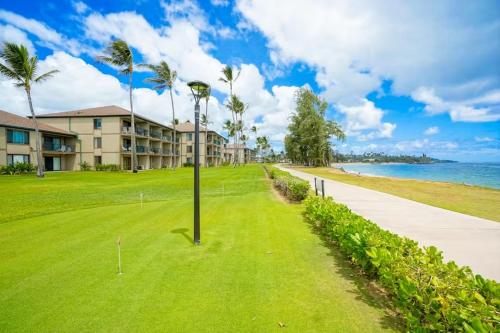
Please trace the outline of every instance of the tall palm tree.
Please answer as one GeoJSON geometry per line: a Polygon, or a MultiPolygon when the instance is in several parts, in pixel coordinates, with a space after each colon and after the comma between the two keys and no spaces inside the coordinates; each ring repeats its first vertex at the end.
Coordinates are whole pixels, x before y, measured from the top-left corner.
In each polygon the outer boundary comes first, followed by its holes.
{"type": "Polygon", "coordinates": [[[33,83],[39,83],[53,76],[59,70],[52,70],[41,75],[37,75],[37,70],[38,60],[37,56],[30,56],[27,48],[23,45],[18,45],[14,43],[5,43],[2,50],[0,52],[0,59],[4,60],[5,64],[0,63],[0,74],[10,79],[15,81],[15,86],[23,88],[26,92],[36,137],[37,169],[37,177],[44,177],[44,166],[41,148],[41,137],[36,116],[33,107],[31,95],[31,87],[33,83]]]}
{"type": "Polygon", "coordinates": [[[210,97],[211,92],[211,88],[209,87],[208,89],[203,92],[202,96],[205,100],[206,107],[204,116],[202,113],[202,125],[205,126],[205,167],[208,167],[208,122],[209,124],[208,117],[208,104],[210,97]]]}
{"type": "Polygon", "coordinates": [[[165,61],[161,61],[158,65],[144,64],[139,66],[149,68],[156,76],[145,79],[145,81],[151,83],[155,84],[154,89],[157,90],[164,90],[168,88],[169,90],[171,102],[172,112],[173,139],[174,145],[173,151],[174,153],[172,162],[174,171],[177,165],[176,155],[177,151],[176,132],[176,125],[178,124],[178,120],[175,117],[175,112],[173,96],[172,89],[173,89],[173,85],[177,77],[177,72],[171,69],[165,61]]]}
{"type": "Polygon", "coordinates": [[[137,174],[137,164],[136,143],[135,120],[133,105],[133,73],[134,69],[133,58],[133,54],[127,43],[122,40],[118,39],[109,43],[109,44],[104,51],[105,55],[99,56],[95,59],[99,62],[106,63],[118,67],[119,73],[128,76],[129,90],[129,99],[131,115],[131,124],[132,166],[133,172],[137,174]]]}
{"type": "MultiPolygon", "coordinates": [[[[223,129],[227,131],[228,135],[228,137],[234,137],[236,133],[235,129],[235,125],[230,120],[226,120],[223,125],[223,129]]],[[[234,158],[235,150],[234,148],[233,151],[233,162],[235,158],[235,156],[234,158]]]]}
{"type": "Polygon", "coordinates": [[[245,155],[246,142],[247,142],[249,138],[246,134],[242,134],[240,137],[240,139],[243,144],[244,158],[243,157],[244,161],[243,161],[245,165],[247,162],[247,157],[245,155]]]}
{"type": "MultiPolygon", "coordinates": [[[[240,74],[240,70],[239,72],[235,74],[232,67],[228,65],[227,65],[222,69],[221,73],[222,71],[223,76],[219,78],[219,81],[221,81],[229,85],[230,90],[230,94],[229,98],[231,99],[233,96],[233,85],[234,83],[238,78],[240,74]]],[[[230,109],[232,117],[233,124],[237,124],[237,119],[234,110],[230,109]]],[[[237,135],[235,135],[233,139],[235,151],[237,151],[237,135]]],[[[236,165],[237,162],[236,157],[237,154],[235,154],[233,163],[236,165]]]]}

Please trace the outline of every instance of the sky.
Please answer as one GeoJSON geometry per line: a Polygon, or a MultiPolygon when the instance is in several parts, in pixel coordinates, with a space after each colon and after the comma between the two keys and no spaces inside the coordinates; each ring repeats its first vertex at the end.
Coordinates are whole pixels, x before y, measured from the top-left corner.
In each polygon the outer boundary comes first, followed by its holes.
{"type": "MultiPolygon", "coordinates": [[[[194,120],[193,101],[186,83],[192,80],[203,80],[211,85],[213,94],[208,104],[211,127],[222,132],[222,123],[231,116],[225,105],[229,87],[218,79],[224,66],[229,65],[240,73],[233,90],[249,106],[244,117],[247,128],[258,126],[257,135],[269,136],[275,151],[282,150],[290,115],[294,110],[294,95],[301,86],[311,89],[329,103],[327,118],[339,122],[348,136],[345,142],[332,140],[336,149],[344,153],[383,152],[389,154],[426,154],[437,158],[476,162],[500,162],[500,2],[495,0],[460,1],[386,1],[288,0],[280,4],[267,0],[132,0],[110,1],[94,0],[80,1],[68,0],[20,1],[0,0],[0,40],[23,44],[40,59],[39,73],[54,69],[61,71],[55,77],[31,89],[36,113],[57,112],[113,104],[128,108],[127,80],[113,68],[96,62],[96,58],[111,40],[123,39],[132,47],[135,63],[157,63],[164,60],[179,74],[173,90],[177,118],[181,121],[194,120]]],[[[152,74],[141,69],[133,75],[135,112],[167,124],[172,122],[169,91],[157,91],[143,80],[152,74]]],[[[29,114],[25,93],[4,78],[0,78],[0,109],[21,115],[29,114]]]]}

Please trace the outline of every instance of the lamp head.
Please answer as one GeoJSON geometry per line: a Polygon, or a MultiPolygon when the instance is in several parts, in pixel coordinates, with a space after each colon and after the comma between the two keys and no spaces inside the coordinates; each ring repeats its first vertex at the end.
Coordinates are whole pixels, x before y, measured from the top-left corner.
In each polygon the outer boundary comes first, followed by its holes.
{"type": "Polygon", "coordinates": [[[187,84],[190,88],[194,98],[195,99],[195,103],[198,104],[200,99],[204,97],[208,93],[209,93],[210,86],[207,84],[201,81],[192,81],[187,84]]]}

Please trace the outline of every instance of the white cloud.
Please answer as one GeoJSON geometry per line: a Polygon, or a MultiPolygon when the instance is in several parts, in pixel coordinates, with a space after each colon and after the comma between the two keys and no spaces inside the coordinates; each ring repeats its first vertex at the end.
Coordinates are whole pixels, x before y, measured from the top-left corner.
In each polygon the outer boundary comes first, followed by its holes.
{"type": "Polygon", "coordinates": [[[424,135],[428,135],[429,136],[434,135],[439,133],[439,127],[435,126],[433,126],[428,128],[424,131],[424,135]]]}
{"type": "Polygon", "coordinates": [[[383,138],[391,138],[393,133],[397,126],[396,124],[386,122],[382,122],[384,111],[376,107],[373,102],[363,98],[360,103],[354,106],[339,105],[338,110],[345,115],[345,128],[348,134],[355,136],[358,136],[358,141],[364,141],[383,138]],[[369,130],[375,130],[376,131],[371,131],[365,134],[360,134],[360,131],[369,130]]]}
{"type": "Polygon", "coordinates": [[[487,122],[500,120],[500,91],[492,91],[478,97],[468,99],[464,99],[454,102],[447,102],[435,94],[434,88],[421,87],[412,92],[412,98],[427,105],[423,108],[427,113],[432,115],[446,113],[448,112],[452,121],[474,122],[487,122]]]}
{"type": "Polygon", "coordinates": [[[490,137],[480,137],[476,136],[475,139],[476,142],[492,142],[496,140],[490,137]]]}
{"type": "Polygon", "coordinates": [[[0,21],[3,21],[15,27],[35,36],[39,39],[39,43],[43,46],[58,50],[66,50],[71,53],[77,55],[81,53],[81,46],[74,40],[66,38],[54,30],[39,21],[32,19],[28,19],[20,15],[4,10],[0,9],[0,21]]]}
{"type": "Polygon", "coordinates": [[[78,14],[83,14],[87,12],[90,8],[82,1],[74,1],[72,4],[75,10],[78,14]]]}
{"type": "Polygon", "coordinates": [[[438,108],[442,102],[445,106],[442,112],[449,112],[454,121],[496,121],[499,117],[499,100],[495,99],[491,108],[463,103],[463,99],[471,99],[477,96],[489,96],[500,84],[498,55],[500,51],[500,44],[491,42],[500,34],[500,21],[493,3],[463,2],[459,7],[453,1],[445,1],[437,5],[431,1],[405,2],[367,1],[350,2],[341,0],[320,0],[307,3],[307,11],[302,0],[288,0],[285,6],[278,6],[267,0],[241,0],[236,3],[244,25],[252,24],[268,38],[275,64],[285,64],[301,61],[317,69],[316,81],[324,90],[324,95],[329,102],[352,106],[357,105],[359,100],[380,87],[383,79],[393,80],[392,90],[394,94],[410,95],[423,86],[434,90],[439,99],[431,100],[431,108],[438,108]]]}
{"type": "Polygon", "coordinates": [[[211,4],[214,6],[218,6],[225,7],[229,5],[229,0],[210,0],[211,4]]]}
{"type": "Polygon", "coordinates": [[[25,32],[11,25],[4,25],[0,24],[0,43],[5,42],[12,42],[26,46],[30,54],[35,54],[35,49],[32,43],[25,32]]]}

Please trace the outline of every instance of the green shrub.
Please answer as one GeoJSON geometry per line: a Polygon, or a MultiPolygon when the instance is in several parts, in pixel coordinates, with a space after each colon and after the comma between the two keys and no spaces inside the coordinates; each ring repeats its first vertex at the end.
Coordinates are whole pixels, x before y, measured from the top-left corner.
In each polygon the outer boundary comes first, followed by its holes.
{"type": "Polygon", "coordinates": [[[9,175],[19,174],[30,173],[34,172],[36,168],[33,164],[29,163],[16,163],[12,165],[2,166],[0,166],[0,174],[9,175]]]}
{"type": "Polygon", "coordinates": [[[119,171],[119,166],[115,164],[97,164],[95,167],[96,171],[119,171]]]}
{"type": "Polygon", "coordinates": [[[305,199],[308,195],[310,188],[310,186],[308,182],[301,179],[293,176],[287,172],[271,167],[264,166],[264,169],[268,175],[273,181],[273,185],[284,195],[290,200],[295,201],[301,201],[305,199]]]}
{"type": "Polygon", "coordinates": [[[183,167],[194,167],[194,163],[190,162],[185,162],[184,164],[183,162],[183,167]]]}
{"type": "Polygon", "coordinates": [[[324,199],[311,195],[305,202],[305,218],[315,226],[326,240],[333,243],[369,276],[377,279],[380,283],[392,296],[396,306],[406,322],[408,331],[415,332],[431,332],[435,331],[458,332],[497,332],[500,327],[500,284],[494,281],[485,279],[478,275],[474,275],[468,267],[459,267],[453,262],[445,263],[441,252],[434,247],[420,248],[416,242],[384,230],[373,223],[351,212],[346,206],[336,203],[330,198],[324,199]]]}
{"type": "Polygon", "coordinates": [[[83,171],[90,171],[91,169],[91,167],[89,163],[85,161],[81,163],[80,164],[80,170],[83,171]]]}

